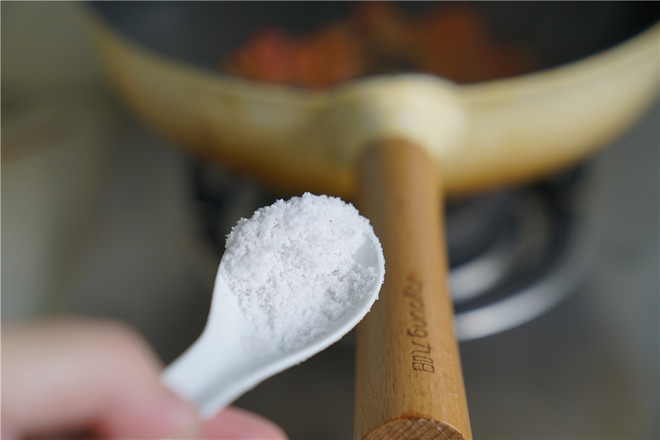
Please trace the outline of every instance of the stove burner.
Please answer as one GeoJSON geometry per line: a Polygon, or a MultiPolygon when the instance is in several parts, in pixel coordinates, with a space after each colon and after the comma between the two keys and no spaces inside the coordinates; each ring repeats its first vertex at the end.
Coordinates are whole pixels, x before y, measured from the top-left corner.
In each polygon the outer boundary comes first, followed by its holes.
{"type": "MultiPolygon", "coordinates": [[[[491,220],[494,232],[484,247],[468,259],[458,261],[452,257],[452,248],[449,249],[451,263],[450,284],[456,312],[455,326],[459,339],[466,340],[487,336],[518,326],[545,313],[573,292],[586,271],[595,245],[593,232],[586,227],[587,219],[582,207],[585,194],[584,187],[588,176],[584,165],[542,183],[501,193],[469,199],[468,204],[495,203],[492,199],[500,199],[491,220]]],[[[449,209],[447,215],[447,233],[449,237],[466,235],[455,231],[466,225],[449,209]]]]}
{"type": "MultiPolygon", "coordinates": [[[[585,229],[580,207],[583,194],[582,188],[588,176],[583,165],[539,184],[480,195],[448,202],[445,211],[447,241],[450,264],[450,285],[456,313],[455,322],[457,337],[461,340],[480,338],[513,328],[537,317],[549,310],[572,292],[586,270],[593,243],[585,229]]],[[[225,236],[240,217],[249,217],[259,207],[272,204],[277,198],[288,198],[288,195],[273,193],[256,182],[196,161],[191,168],[193,198],[199,228],[197,239],[202,243],[196,248],[205,250],[206,257],[216,266],[224,251],[225,236]]]]}

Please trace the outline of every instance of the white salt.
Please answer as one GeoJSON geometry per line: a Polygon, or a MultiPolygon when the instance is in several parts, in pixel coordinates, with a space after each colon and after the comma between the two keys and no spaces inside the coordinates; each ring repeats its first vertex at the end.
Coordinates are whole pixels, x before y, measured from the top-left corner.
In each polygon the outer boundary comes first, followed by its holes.
{"type": "MultiPolygon", "coordinates": [[[[272,205],[258,209],[250,219],[241,219],[228,236],[221,270],[247,319],[254,323],[254,332],[250,337],[276,351],[285,352],[301,348],[322,334],[332,323],[368,295],[378,276],[378,268],[363,265],[353,257],[373,232],[368,220],[360,215],[356,208],[338,198],[305,194],[301,197],[295,197],[287,201],[279,200],[272,205]]],[[[379,263],[383,267],[382,252],[379,247],[379,263]]]]}

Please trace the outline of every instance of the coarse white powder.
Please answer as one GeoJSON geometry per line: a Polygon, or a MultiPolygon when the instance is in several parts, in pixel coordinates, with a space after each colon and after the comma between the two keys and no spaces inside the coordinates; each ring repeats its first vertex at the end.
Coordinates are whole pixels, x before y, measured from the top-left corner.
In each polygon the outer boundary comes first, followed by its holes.
{"type": "MultiPolygon", "coordinates": [[[[250,219],[241,219],[228,235],[221,270],[247,319],[254,323],[254,334],[249,336],[279,352],[286,352],[303,347],[322,334],[335,320],[369,294],[379,274],[378,269],[357,261],[354,256],[373,232],[370,222],[360,215],[356,208],[338,198],[306,193],[301,197],[294,197],[287,201],[279,200],[272,205],[258,209],[250,219]]],[[[385,264],[379,256],[380,267],[385,264]]]]}

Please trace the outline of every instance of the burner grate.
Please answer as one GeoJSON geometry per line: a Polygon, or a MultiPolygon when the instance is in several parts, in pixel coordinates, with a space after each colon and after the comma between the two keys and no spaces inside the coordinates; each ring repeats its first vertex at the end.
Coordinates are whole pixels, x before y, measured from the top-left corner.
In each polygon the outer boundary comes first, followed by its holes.
{"type": "MultiPolygon", "coordinates": [[[[445,210],[446,233],[450,266],[450,285],[456,312],[456,330],[459,340],[480,338],[518,326],[543,314],[570,294],[585,272],[593,244],[584,228],[580,205],[588,178],[587,165],[581,165],[541,183],[514,189],[502,190],[449,202],[445,210]]],[[[195,161],[190,168],[192,195],[197,223],[196,239],[200,242],[197,248],[204,249],[210,264],[217,264],[223,254],[225,238],[233,225],[242,217],[249,217],[259,207],[272,204],[278,197],[287,199],[288,195],[276,194],[256,182],[211,165],[195,161]]]]}

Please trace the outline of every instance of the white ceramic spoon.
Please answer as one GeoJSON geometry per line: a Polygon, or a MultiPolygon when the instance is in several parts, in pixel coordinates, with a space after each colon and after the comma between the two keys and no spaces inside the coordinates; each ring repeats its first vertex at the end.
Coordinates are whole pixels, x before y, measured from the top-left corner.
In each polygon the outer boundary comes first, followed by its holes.
{"type": "Polygon", "coordinates": [[[249,337],[253,324],[246,318],[220,269],[216,278],[209,316],[202,335],[185,353],[171,364],[163,373],[163,382],[181,396],[196,405],[201,418],[210,418],[241,395],[265,379],[301,362],[331,345],[351,330],[367,314],[377,297],[384,278],[384,262],[380,244],[372,229],[364,232],[366,238],[365,243],[353,257],[355,262],[375,269],[378,275],[364,294],[361,301],[347,309],[317,338],[304,347],[287,353],[269,354],[273,350],[263,349],[264,355],[257,355],[260,347],[250,346],[249,337]]]}

